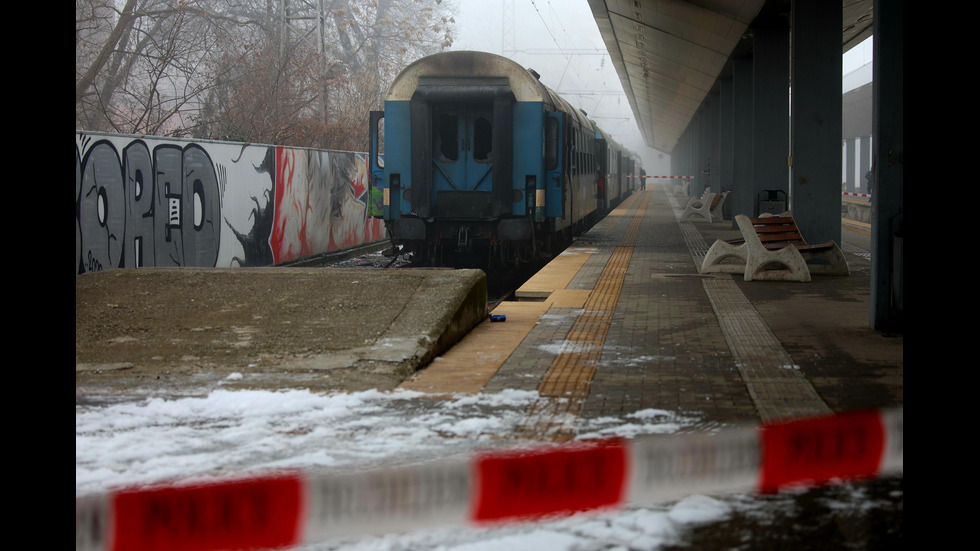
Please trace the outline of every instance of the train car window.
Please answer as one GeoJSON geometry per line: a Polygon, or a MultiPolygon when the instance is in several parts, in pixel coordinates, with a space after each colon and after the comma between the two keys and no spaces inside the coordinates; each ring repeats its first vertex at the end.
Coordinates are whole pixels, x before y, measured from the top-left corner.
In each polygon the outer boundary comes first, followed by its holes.
{"type": "Polygon", "coordinates": [[[577,129],[573,128],[571,140],[571,173],[574,177],[578,175],[578,133],[577,129]]]}
{"type": "Polygon", "coordinates": [[[547,170],[553,170],[557,168],[558,162],[558,132],[559,128],[557,119],[548,117],[545,123],[545,162],[547,170]]]}
{"type": "Polygon", "coordinates": [[[582,139],[585,144],[585,171],[591,174],[592,172],[592,141],[587,133],[582,139]]]}
{"type": "Polygon", "coordinates": [[[473,158],[478,162],[488,162],[491,160],[492,146],[492,123],[486,118],[481,116],[476,118],[473,129],[473,158]]]}
{"type": "Polygon", "coordinates": [[[587,162],[587,153],[585,147],[585,143],[584,136],[580,136],[580,164],[582,174],[587,173],[588,169],[587,162]]]}
{"type": "Polygon", "coordinates": [[[434,150],[440,153],[441,161],[446,162],[455,162],[458,158],[458,121],[456,115],[449,113],[439,113],[434,137],[436,142],[434,150]]]}

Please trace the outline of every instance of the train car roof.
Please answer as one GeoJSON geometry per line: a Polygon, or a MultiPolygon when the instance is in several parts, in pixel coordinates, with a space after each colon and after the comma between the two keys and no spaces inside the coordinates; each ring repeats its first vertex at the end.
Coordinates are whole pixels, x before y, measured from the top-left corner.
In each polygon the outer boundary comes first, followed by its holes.
{"type": "Polygon", "coordinates": [[[509,86],[517,102],[542,101],[552,105],[550,93],[542,83],[526,69],[510,59],[491,53],[472,51],[448,51],[421,58],[407,66],[393,81],[387,94],[386,101],[409,101],[419,86],[419,78],[507,78],[509,86]]]}
{"type": "Polygon", "coordinates": [[[582,125],[588,127],[592,126],[586,115],[572,106],[563,98],[542,83],[536,74],[508,58],[493,53],[474,51],[447,51],[420,58],[407,66],[395,79],[389,88],[385,101],[410,101],[422,82],[440,79],[453,80],[452,84],[465,86],[470,85],[481,86],[481,80],[506,78],[510,90],[518,102],[541,102],[551,109],[564,112],[575,118],[582,125]]]}

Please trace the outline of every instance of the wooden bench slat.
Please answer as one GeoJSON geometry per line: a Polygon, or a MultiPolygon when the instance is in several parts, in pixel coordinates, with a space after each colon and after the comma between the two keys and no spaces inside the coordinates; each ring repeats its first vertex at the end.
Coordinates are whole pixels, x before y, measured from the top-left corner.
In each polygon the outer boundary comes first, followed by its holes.
{"type": "Polygon", "coordinates": [[[760,240],[767,241],[803,241],[802,236],[797,232],[773,232],[775,233],[757,234],[760,240]]]}
{"type": "Polygon", "coordinates": [[[751,220],[755,231],[766,250],[777,250],[786,246],[792,245],[800,249],[808,246],[794,220],[789,217],[766,217],[751,220]]]}
{"type": "Polygon", "coordinates": [[[758,224],[753,226],[757,233],[761,231],[769,231],[781,229],[787,229],[795,231],[798,231],[798,227],[794,224],[776,224],[758,225],[758,224]]]}
{"type": "Polygon", "coordinates": [[[791,217],[786,217],[772,216],[774,217],[751,218],[750,221],[753,225],[782,224],[787,224],[787,223],[795,225],[795,220],[791,217]]]}
{"type": "Polygon", "coordinates": [[[765,228],[755,228],[757,235],[766,235],[783,234],[790,233],[800,235],[800,231],[796,228],[788,227],[769,227],[765,228]]]}
{"type": "Polygon", "coordinates": [[[779,241],[781,242],[767,243],[762,244],[766,249],[771,250],[777,250],[788,246],[792,246],[798,249],[806,248],[807,244],[803,243],[788,241],[779,241]]]}

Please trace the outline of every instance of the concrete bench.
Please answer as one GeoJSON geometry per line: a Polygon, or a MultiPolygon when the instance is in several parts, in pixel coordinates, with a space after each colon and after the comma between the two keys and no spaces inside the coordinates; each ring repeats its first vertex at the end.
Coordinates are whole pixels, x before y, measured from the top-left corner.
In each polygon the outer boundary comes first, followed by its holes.
{"type": "Polygon", "coordinates": [[[686,196],[688,193],[688,189],[690,185],[690,180],[686,180],[681,181],[677,181],[673,182],[672,190],[671,190],[674,195],[681,196],[686,196]]]}
{"type": "Polygon", "coordinates": [[[849,268],[841,250],[834,241],[812,245],[805,241],[791,216],[776,216],[751,219],[744,215],[736,215],[736,220],[743,238],[732,242],[717,240],[706,253],[701,268],[701,273],[743,273],[745,281],[760,280],[811,281],[811,274],[830,275],[849,275],[849,268]]]}
{"type": "Polygon", "coordinates": [[[698,197],[688,197],[685,208],[687,208],[693,205],[700,205],[707,200],[709,200],[712,195],[710,186],[707,186],[703,191],[702,195],[698,197]]]}
{"type": "Polygon", "coordinates": [[[720,221],[723,220],[722,207],[729,193],[730,192],[726,191],[719,194],[711,194],[710,201],[704,197],[697,200],[689,202],[681,216],[681,221],[689,217],[694,215],[698,215],[710,222],[720,221]]]}

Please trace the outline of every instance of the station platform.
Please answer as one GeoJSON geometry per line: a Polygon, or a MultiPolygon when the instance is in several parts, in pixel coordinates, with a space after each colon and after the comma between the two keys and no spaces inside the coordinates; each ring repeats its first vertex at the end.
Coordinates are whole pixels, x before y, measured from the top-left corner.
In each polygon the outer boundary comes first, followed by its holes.
{"type": "Polygon", "coordinates": [[[903,404],[903,337],[870,329],[870,266],[867,237],[845,227],[842,247],[850,267],[850,276],[815,276],[811,282],[743,281],[739,275],[699,275],[701,259],[712,241],[739,237],[731,222],[679,221],[679,200],[658,185],[632,196],[517,290],[515,299],[498,304],[491,313],[507,317],[502,323],[487,319],[486,278],[480,270],[414,269],[237,268],[229,269],[158,268],[113,270],[76,276],[76,402],[132,397],[204,395],[213,390],[308,388],[313,392],[410,389],[433,396],[516,390],[538,391],[540,398],[521,431],[531,438],[567,439],[577,417],[619,416],[650,408],[697,413],[703,424],[765,421],[903,404]]]}
{"type": "Polygon", "coordinates": [[[683,205],[661,186],[634,194],[519,289],[514,300],[501,303],[491,313],[506,316],[506,322],[483,322],[445,353],[398,387],[436,394],[491,392],[513,389],[538,391],[540,398],[521,430],[530,438],[571,439],[575,417],[619,416],[649,408],[696,412],[704,424],[746,421],[764,422],[853,410],[902,406],[903,396],[903,335],[878,333],[870,328],[870,252],[860,247],[861,237],[845,227],[842,247],[850,268],[849,276],[814,276],[812,282],[746,281],[738,274],[698,274],[702,258],[713,240],[740,238],[730,222],[678,221],[683,205]]]}

